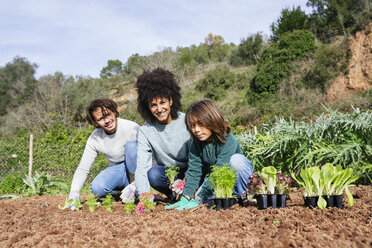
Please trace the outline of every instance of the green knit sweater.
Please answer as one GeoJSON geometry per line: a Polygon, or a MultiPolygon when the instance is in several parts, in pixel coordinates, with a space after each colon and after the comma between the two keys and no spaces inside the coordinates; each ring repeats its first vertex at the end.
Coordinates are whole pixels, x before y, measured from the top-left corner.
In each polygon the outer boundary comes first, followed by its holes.
{"type": "MultiPolygon", "coordinates": [[[[238,142],[232,133],[230,132],[225,143],[216,144],[212,143],[202,142],[197,140],[193,140],[190,149],[189,156],[187,181],[184,189],[183,194],[192,197],[200,184],[201,178],[204,170],[204,172],[209,175],[212,165],[221,165],[228,164],[230,160],[232,155],[237,154],[242,154],[242,151],[238,142]]],[[[199,193],[199,196],[205,199],[207,197],[213,192],[209,180],[203,186],[202,192],[199,193]]]]}

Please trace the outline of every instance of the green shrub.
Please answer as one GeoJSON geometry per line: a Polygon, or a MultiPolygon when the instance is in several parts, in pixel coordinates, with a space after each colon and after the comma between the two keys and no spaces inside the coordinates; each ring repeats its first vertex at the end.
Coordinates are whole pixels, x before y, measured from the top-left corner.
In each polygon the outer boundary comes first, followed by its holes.
{"type": "Polygon", "coordinates": [[[229,70],[228,66],[219,66],[213,70],[208,72],[203,79],[199,80],[196,85],[196,89],[203,92],[205,97],[215,100],[220,99],[226,95],[226,91],[234,84],[237,82],[237,78],[235,74],[229,70]]]}
{"type": "Polygon", "coordinates": [[[22,193],[25,189],[25,185],[22,179],[23,177],[23,175],[22,174],[18,174],[10,173],[8,174],[0,180],[0,194],[18,194],[22,193]]]}

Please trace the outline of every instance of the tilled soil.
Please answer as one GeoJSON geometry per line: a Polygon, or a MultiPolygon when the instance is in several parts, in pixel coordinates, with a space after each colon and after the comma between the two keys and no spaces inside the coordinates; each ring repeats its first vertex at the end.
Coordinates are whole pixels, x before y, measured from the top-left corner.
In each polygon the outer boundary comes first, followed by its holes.
{"type": "Polygon", "coordinates": [[[203,206],[197,209],[181,211],[163,209],[164,203],[159,203],[154,212],[141,215],[125,213],[123,204],[119,202],[114,202],[113,213],[101,207],[91,213],[86,205],[81,211],[59,210],[57,206],[63,204],[66,196],[44,196],[21,199],[0,201],[0,247],[177,247],[323,247],[372,247],[372,186],[359,186],[350,189],[354,196],[354,204],[352,208],[347,207],[343,209],[331,208],[321,210],[303,207],[303,201],[302,192],[293,188],[290,194],[291,199],[287,203],[288,207],[284,209],[273,209],[259,210],[254,206],[241,207],[237,205],[228,210],[215,211],[203,206]]]}

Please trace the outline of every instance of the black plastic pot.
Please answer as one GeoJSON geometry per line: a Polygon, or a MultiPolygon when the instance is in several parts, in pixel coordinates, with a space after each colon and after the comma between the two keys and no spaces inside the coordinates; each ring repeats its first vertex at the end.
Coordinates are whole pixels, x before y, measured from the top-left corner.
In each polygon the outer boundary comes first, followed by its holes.
{"type": "Polygon", "coordinates": [[[274,208],[277,208],[277,194],[268,194],[268,207],[270,207],[270,206],[274,208]]]}
{"type": "Polygon", "coordinates": [[[336,207],[342,209],[343,209],[343,205],[342,201],[343,199],[343,195],[336,195],[332,196],[334,197],[334,207],[336,207]]]}
{"type": "Polygon", "coordinates": [[[268,195],[266,194],[258,194],[257,196],[256,194],[257,204],[257,208],[261,210],[264,209],[266,209],[268,206],[268,195]]]}
{"type": "Polygon", "coordinates": [[[230,198],[210,198],[210,207],[215,209],[218,210],[224,209],[225,210],[230,208],[234,205],[238,203],[241,207],[243,204],[243,200],[238,196],[230,198]]]}
{"type": "Polygon", "coordinates": [[[280,208],[286,208],[286,195],[284,194],[278,194],[277,197],[277,207],[280,208]]]}
{"type": "Polygon", "coordinates": [[[330,195],[332,196],[328,196],[324,195],[326,196],[321,196],[326,200],[327,204],[327,208],[332,207],[334,207],[334,196],[330,195]]]}
{"type": "Polygon", "coordinates": [[[305,197],[305,206],[312,208],[314,208],[317,206],[318,198],[320,197],[316,196],[313,196],[315,197],[305,197]]]}

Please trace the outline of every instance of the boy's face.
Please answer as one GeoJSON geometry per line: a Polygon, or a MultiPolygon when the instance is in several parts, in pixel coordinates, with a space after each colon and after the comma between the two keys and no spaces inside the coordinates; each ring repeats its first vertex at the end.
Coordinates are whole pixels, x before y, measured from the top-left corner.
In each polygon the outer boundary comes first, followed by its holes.
{"type": "Polygon", "coordinates": [[[149,103],[149,108],[154,117],[158,120],[159,123],[163,125],[167,125],[171,123],[172,122],[172,118],[170,113],[172,104],[173,104],[172,99],[169,100],[168,98],[164,97],[159,97],[157,98],[153,98],[149,103]]]}
{"type": "Polygon", "coordinates": [[[114,113],[111,111],[107,109],[103,109],[106,114],[105,116],[101,108],[98,108],[92,112],[95,122],[95,126],[103,128],[107,135],[108,134],[112,134],[116,132],[118,127],[117,120],[117,119],[114,113]]]}
{"type": "Polygon", "coordinates": [[[199,120],[195,117],[192,117],[191,120],[191,130],[194,136],[200,140],[201,141],[208,141],[212,134],[212,131],[208,128],[201,124],[199,120]]]}

